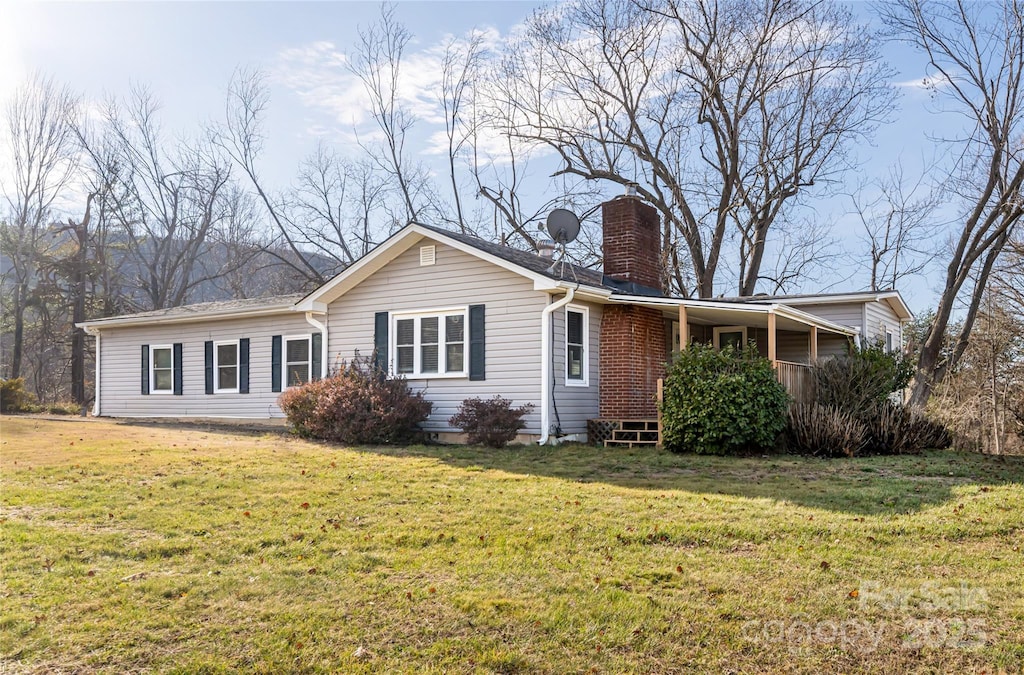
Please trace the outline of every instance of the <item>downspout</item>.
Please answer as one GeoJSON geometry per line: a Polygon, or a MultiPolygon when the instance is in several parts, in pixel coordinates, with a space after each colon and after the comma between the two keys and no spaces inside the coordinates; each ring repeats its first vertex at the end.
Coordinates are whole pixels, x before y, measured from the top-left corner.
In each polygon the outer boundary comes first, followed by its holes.
{"type": "Polygon", "coordinates": [[[563,307],[570,303],[574,299],[575,288],[569,288],[563,298],[546,306],[543,310],[541,315],[542,331],[541,388],[541,434],[537,444],[542,445],[547,443],[549,439],[550,418],[551,362],[551,315],[554,311],[563,307]]]}
{"type": "Polygon", "coordinates": [[[328,370],[328,360],[326,356],[328,352],[328,337],[327,320],[326,311],[324,314],[324,322],[322,323],[313,317],[314,312],[305,312],[305,319],[310,325],[319,330],[321,334],[322,349],[321,358],[321,368],[320,379],[326,378],[328,370]]]}
{"type": "Polygon", "coordinates": [[[95,370],[94,399],[93,416],[98,418],[101,414],[101,335],[100,331],[86,326],[84,329],[86,333],[96,338],[95,355],[95,370]]]}

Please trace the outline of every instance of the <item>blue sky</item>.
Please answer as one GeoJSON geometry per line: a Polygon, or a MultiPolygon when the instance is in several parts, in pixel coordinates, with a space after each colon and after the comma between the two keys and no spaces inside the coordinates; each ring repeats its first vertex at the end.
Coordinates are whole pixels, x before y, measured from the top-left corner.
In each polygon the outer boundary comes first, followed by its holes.
{"type": "MultiPolygon", "coordinates": [[[[344,150],[352,144],[352,123],[358,123],[360,105],[339,61],[355,42],[358,26],[372,23],[380,13],[377,3],[351,2],[202,2],[36,3],[6,2],[0,19],[0,100],[7,98],[29,72],[40,71],[95,100],[108,95],[123,96],[132,83],[146,84],[163,104],[162,118],[169,132],[191,133],[200,123],[222,117],[227,83],[238,66],[257,66],[271,75],[272,92],[264,173],[271,181],[284,185],[294,176],[296,165],[313,147],[319,135],[344,150]]],[[[880,129],[872,146],[858,148],[864,168],[847,176],[851,190],[861,180],[884,172],[899,159],[911,178],[936,159],[927,134],[950,135],[962,122],[954,115],[938,112],[927,91],[915,85],[925,74],[923,61],[904,47],[887,46],[886,58],[896,70],[902,96],[892,123],[880,129]]],[[[397,4],[397,16],[415,36],[409,54],[421,57],[422,76],[429,80],[430,52],[445,36],[482,28],[504,35],[536,7],[534,2],[405,2],[397,4]]],[[[847,249],[857,248],[859,225],[846,214],[850,200],[833,199],[813,205],[818,217],[837,221],[835,235],[847,249]]],[[[913,310],[920,311],[932,303],[939,277],[935,268],[927,276],[912,281],[903,290],[913,310]]],[[[839,273],[829,281],[842,283],[842,290],[863,287],[863,277],[842,281],[849,274],[839,273]]],[[[855,4],[855,10],[864,17],[871,16],[867,4],[855,4]]]]}

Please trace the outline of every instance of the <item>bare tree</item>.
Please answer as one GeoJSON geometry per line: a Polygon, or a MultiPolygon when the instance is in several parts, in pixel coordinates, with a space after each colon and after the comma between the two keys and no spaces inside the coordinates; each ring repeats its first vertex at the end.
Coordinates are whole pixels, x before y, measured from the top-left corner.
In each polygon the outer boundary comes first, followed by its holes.
{"type": "Polygon", "coordinates": [[[960,227],[952,231],[944,282],[933,320],[921,348],[910,403],[923,408],[934,386],[965,352],[991,273],[1024,212],[1021,188],[1024,177],[1021,142],[1024,99],[1021,74],[1024,67],[1024,14],[1019,0],[995,4],[948,1],[900,0],[879,7],[879,12],[898,40],[906,41],[927,56],[931,71],[928,78],[936,97],[965,118],[969,127],[966,137],[949,141],[952,158],[947,191],[961,204],[960,227]],[[944,364],[939,360],[953,310],[961,301],[966,308],[965,318],[956,333],[951,358],[944,364]]]}
{"type": "Polygon", "coordinates": [[[827,2],[772,0],[673,1],[603,0],[596,2],[577,2],[538,12],[528,23],[520,41],[509,48],[505,63],[506,84],[500,104],[512,107],[513,133],[519,138],[547,145],[560,155],[563,173],[622,184],[639,183],[639,193],[662,212],[665,247],[680,246],[669,258],[692,267],[693,288],[685,284],[689,274],[677,267],[667,271],[672,288],[683,293],[712,297],[724,249],[734,233],[739,236],[737,289],[741,295],[753,294],[761,275],[761,265],[770,230],[781,222],[781,214],[805,191],[838,175],[847,166],[846,147],[869,134],[891,106],[893,94],[887,84],[888,72],[879,62],[874,36],[846,10],[827,2]]]}
{"type": "Polygon", "coordinates": [[[904,181],[902,165],[894,166],[888,176],[860,186],[858,190],[850,195],[855,214],[863,228],[863,236],[868,252],[870,287],[873,291],[896,288],[901,280],[924,272],[935,252],[933,241],[939,227],[934,222],[936,211],[942,202],[940,189],[929,189],[924,186],[924,175],[911,185],[904,181]]]}
{"type": "Polygon", "coordinates": [[[79,98],[67,88],[58,86],[49,78],[34,74],[16,93],[6,109],[6,122],[12,162],[12,175],[9,184],[4,183],[3,190],[11,215],[10,221],[0,232],[0,247],[11,262],[7,281],[13,291],[9,306],[14,329],[11,360],[6,373],[14,379],[21,375],[22,366],[26,309],[33,300],[33,285],[36,280],[42,238],[51,219],[55,201],[63,195],[77,167],[76,143],[72,128],[79,104],[79,98]]]}
{"type": "Polygon", "coordinates": [[[358,44],[350,62],[351,72],[362,82],[369,99],[371,115],[383,139],[379,144],[360,144],[379,169],[386,174],[401,200],[402,209],[394,215],[395,227],[420,219],[428,192],[426,171],[421,165],[411,160],[406,145],[410,132],[416,121],[416,115],[401,98],[403,55],[413,35],[396,19],[394,5],[384,4],[381,10],[380,22],[360,29],[358,44]]]}
{"type": "Polygon", "coordinates": [[[472,104],[477,87],[477,80],[482,70],[484,55],[484,42],[482,33],[472,32],[467,39],[449,38],[445,43],[441,66],[441,82],[436,94],[437,101],[444,115],[444,131],[447,148],[446,156],[454,210],[454,223],[463,233],[469,229],[468,217],[464,212],[462,189],[459,179],[460,158],[475,133],[471,122],[473,118],[464,114],[464,109],[472,104]]]}
{"type": "Polygon", "coordinates": [[[136,88],[123,109],[114,102],[107,103],[104,115],[105,134],[100,137],[113,144],[110,148],[89,147],[88,151],[97,170],[110,171],[104,178],[106,184],[118,186],[118,199],[109,205],[110,217],[115,219],[125,240],[125,254],[131,261],[137,286],[148,308],[174,307],[186,303],[197,288],[220,277],[232,267],[244,264],[243,260],[227,261],[217,256],[205,255],[217,241],[227,212],[225,198],[230,185],[230,168],[210,143],[203,139],[171,143],[164,139],[157,120],[158,104],[148,91],[136,88]]]}
{"type": "Polygon", "coordinates": [[[243,69],[235,72],[228,89],[225,125],[213,132],[214,141],[248,177],[252,188],[274,226],[275,235],[265,250],[283,264],[291,268],[303,278],[310,287],[327,281],[325,276],[302,247],[306,242],[293,228],[288,216],[286,199],[272,194],[262,180],[257,166],[264,144],[263,121],[269,101],[269,90],[262,72],[251,69],[243,69]],[[284,254],[278,251],[283,248],[284,254]]]}

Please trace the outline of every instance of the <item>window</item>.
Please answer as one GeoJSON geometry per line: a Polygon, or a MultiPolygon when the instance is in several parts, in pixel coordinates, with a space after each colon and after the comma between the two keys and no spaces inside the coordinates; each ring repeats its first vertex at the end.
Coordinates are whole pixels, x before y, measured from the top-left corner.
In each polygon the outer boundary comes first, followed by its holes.
{"type": "Polygon", "coordinates": [[[394,320],[394,370],[396,374],[418,377],[465,377],[466,313],[464,309],[425,312],[417,315],[395,315],[394,320]]]}
{"type": "Polygon", "coordinates": [[[566,308],[565,321],[566,351],[566,370],[565,379],[566,385],[573,386],[587,386],[589,378],[588,349],[588,308],[570,305],[566,308]]]}
{"type": "Polygon", "coordinates": [[[151,393],[173,394],[174,386],[174,370],[173,349],[172,345],[161,345],[151,347],[150,375],[151,393]]]}
{"type": "Polygon", "coordinates": [[[239,393],[239,344],[237,340],[226,342],[214,342],[214,365],[215,393],[239,393]]]}
{"type": "Polygon", "coordinates": [[[894,350],[894,334],[890,331],[887,330],[885,340],[885,349],[887,353],[892,353],[894,350]]]}
{"type": "Polygon", "coordinates": [[[725,327],[715,327],[713,330],[714,345],[716,349],[720,349],[730,346],[737,350],[741,350],[746,346],[747,340],[747,329],[743,326],[727,326],[725,327]]]}
{"type": "Polygon", "coordinates": [[[310,380],[311,364],[311,335],[284,337],[284,357],[282,365],[284,369],[283,379],[287,388],[304,384],[310,380]]]}

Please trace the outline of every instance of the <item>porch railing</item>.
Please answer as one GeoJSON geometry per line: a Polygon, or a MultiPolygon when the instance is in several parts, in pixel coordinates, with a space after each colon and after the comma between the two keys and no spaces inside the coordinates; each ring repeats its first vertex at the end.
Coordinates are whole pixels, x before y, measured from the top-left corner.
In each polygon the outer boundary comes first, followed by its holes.
{"type": "Polygon", "coordinates": [[[809,365],[776,360],[774,364],[777,379],[797,403],[807,403],[812,402],[814,397],[812,373],[809,365]]]}

